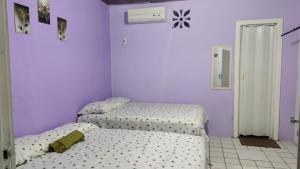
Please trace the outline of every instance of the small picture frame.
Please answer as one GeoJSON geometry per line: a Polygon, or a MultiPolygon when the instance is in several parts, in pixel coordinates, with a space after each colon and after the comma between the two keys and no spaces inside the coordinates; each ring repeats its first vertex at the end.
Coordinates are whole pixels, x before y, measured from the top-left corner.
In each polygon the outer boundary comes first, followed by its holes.
{"type": "Polygon", "coordinates": [[[15,26],[15,30],[17,33],[28,34],[30,33],[30,20],[29,7],[16,3],[14,3],[14,12],[15,26]]]}
{"type": "Polygon", "coordinates": [[[57,17],[57,25],[58,31],[57,36],[58,34],[58,39],[61,41],[66,41],[67,39],[67,20],[59,17],[57,17]]]}
{"type": "Polygon", "coordinates": [[[50,10],[49,1],[47,0],[38,0],[38,19],[40,23],[50,24],[50,10]]]}

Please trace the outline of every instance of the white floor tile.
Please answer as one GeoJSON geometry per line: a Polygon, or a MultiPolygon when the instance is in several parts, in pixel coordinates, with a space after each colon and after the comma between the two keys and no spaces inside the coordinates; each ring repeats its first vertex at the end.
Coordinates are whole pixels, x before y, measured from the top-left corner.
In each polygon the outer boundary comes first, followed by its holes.
{"type": "Polygon", "coordinates": [[[296,158],[283,158],[284,161],[289,164],[296,164],[297,162],[296,158]]]}
{"type": "Polygon", "coordinates": [[[223,158],[223,152],[211,152],[210,155],[210,157],[219,157],[223,158]]]}
{"type": "Polygon", "coordinates": [[[232,141],[232,138],[226,137],[221,137],[221,139],[220,137],[221,141],[232,141]]]}
{"type": "Polygon", "coordinates": [[[242,166],[238,165],[233,165],[229,164],[228,166],[227,164],[227,169],[243,169],[242,166]]]}
{"type": "Polygon", "coordinates": [[[288,166],[292,169],[297,169],[297,164],[288,164],[288,166]]]}
{"type": "Polygon", "coordinates": [[[212,163],[225,163],[225,162],[224,158],[216,157],[210,157],[211,164],[212,163]]]}
{"type": "Polygon", "coordinates": [[[224,148],[234,149],[235,148],[233,144],[232,145],[228,144],[225,144],[221,146],[224,148]]]}
{"type": "Polygon", "coordinates": [[[236,154],[237,153],[235,149],[231,149],[223,148],[223,152],[225,153],[229,153],[236,154]]]}
{"type": "Polygon", "coordinates": [[[232,138],[233,143],[236,144],[242,145],[241,144],[241,143],[239,139],[234,138],[233,140],[232,138]]]}
{"type": "Polygon", "coordinates": [[[212,163],[211,166],[212,169],[226,169],[226,167],[225,163],[212,163]]]}
{"type": "Polygon", "coordinates": [[[285,163],[281,163],[271,162],[273,166],[273,167],[278,168],[288,168],[287,164],[285,163]]]}
{"type": "Polygon", "coordinates": [[[221,143],[221,140],[219,139],[210,139],[209,142],[212,143],[221,143]]]}
{"type": "Polygon", "coordinates": [[[225,158],[226,165],[229,164],[236,165],[240,165],[240,163],[239,159],[237,159],[225,158]]]}
{"type": "Polygon", "coordinates": [[[248,149],[251,150],[261,151],[261,148],[259,147],[248,146],[248,149]]]}
{"type": "Polygon", "coordinates": [[[239,159],[238,158],[238,157],[236,153],[235,154],[231,153],[224,153],[224,157],[227,158],[239,159]]]}
{"type": "Polygon", "coordinates": [[[286,149],[275,149],[276,152],[280,153],[285,152],[290,152],[286,149]]]}
{"type": "MultiPolygon", "coordinates": [[[[295,158],[297,158],[298,154],[298,151],[290,151],[290,154],[295,158]]],[[[298,149],[298,148],[297,147],[297,149],[298,149]]]]}
{"type": "Polygon", "coordinates": [[[241,163],[243,167],[256,167],[256,163],[252,160],[240,160],[241,163]]]}
{"type": "Polygon", "coordinates": [[[223,152],[222,149],[223,148],[211,147],[210,146],[210,151],[213,152],[223,152]]]}
{"type": "Polygon", "coordinates": [[[259,169],[257,167],[253,166],[243,166],[242,165],[243,169],[259,169]]]}
{"type": "Polygon", "coordinates": [[[264,154],[268,157],[281,157],[277,154],[279,153],[273,152],[264,152],[264,154]]]}
{"type": "Polygon", "coordinates": [[[274,148],[262,148],[260,149],[264,152],[272,152],[277,153],[274,148]]]}
{"type": "Polygon", "coordinates": [[[251,160],[264,161],[268,161],[267,157],[265,155],[262,151],[248,150],[237,150],[238,155],[240,159],[245,160],[251,160]]]}
{"type": "Polygon", "coordinates": [[[295,144],[288,142],[278,142],[282,149],[268,148],[261,147],[245,146],[241,145],[240,140],[235,138],[217,137],[210,137],[210,158],[212,166],[208,169],[297,169],[296,162],[297,164],[297,147],[295,144]]]}
{"type": "Polygon", "coordinates": [[[217,147],[221,148],[223,146],[219,143],[212,143],[211,142],[210,147],[217,147]]]}
{"type": "Polygon", "coordinates": [[[233,144],[233,141],[231,140],[222,140],[221,138],[221,143],[224,144],[233,144]]]}
{"type": "Polygon", "coordinates": [[[235,149],[238,150],[248,150],[247,146],[235,146],[235,149]]]}
{"type": "Polygon", "coordinates": [[[262,167],[269,168],[267,167],[272,168],[272,166],[270,162],[262,161],[255,161],[255,163],[256,163],[258,167],[262,167]]]}
{"type": "Polygon", "coordinates": [[[226,166],[213,166],[209,169],[227,169],[226,166]]]}
{"type": "Polygon", "coordinates": [[[285,162],[279,157],[268,157],[269,161],[274,162],[280,163],[281,162],[285,162]]]}
{"type": "Polygon", "coordinates": [[[295,158],[292,154],[288,152],[283,152],[285,153],[278,153],[280,157],[285,158],[295,158]]]}
{"type": "Polygon", "coordinates": [[[290,149],[297,149],[297,146],[293,145],[284,145],[285,148],[289,150],[290,149]]]}

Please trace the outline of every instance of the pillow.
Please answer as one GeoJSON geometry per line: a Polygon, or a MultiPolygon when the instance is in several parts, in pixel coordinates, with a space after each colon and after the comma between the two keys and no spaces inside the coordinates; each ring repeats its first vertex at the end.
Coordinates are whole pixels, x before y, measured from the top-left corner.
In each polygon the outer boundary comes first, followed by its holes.
{"type": "Polygon", "coordinates": [[[93,114],[103,114],[108,112],[114,109],[122,106],[126,104],[131,101],[127,98],[123,97],[112,97],[114,98],[110,98],[104,101],[93,102],[85,106],[80,110],[78,114],[80,115],[93,114]]]}
{"type": "Polygon", "coordinates": [[[48,150],[48,148],[49,144],[55,141],[73,131],[77,130],[85,134],[86,133],[91,130],[99,127],[95,125],[87,123],[71,123],[58,127],[53,130],[47,131],[39,135],[35,135],[27,136],[15,139],[16,164],[16,165],[20,165],[31,159],[41,155],[44,155],[48,150]]]}
{"type": "Polygon", "coordinates": [[[53,130],[47,131],[43,133],[40,135],[42,140],[45,140],[43,141],[48,143],[44,145],[44,150],[47,151],[49,143],[51,143],[68,134],[72,132],[73,131],[77,130],[85,134],[89,131],[96,128],[100,128],[99,127],[93,124],[87,123],[70,123],[56,128],[53,130]]]}
{"type": "Polygon", "coordinates": [[[111,98],[110,98],[104,101],[106,102],[106,103],[102,109],[102,111],[107,112],[114,109],[122,106],[125,105],[131,101],[127,98],[123,97],[113,97],[111,98]]]}
{"type": "Polygon", "coordinates": [[[87,123],[70,123],[56,128],[53,130],[49,132],[46,133],[49,134],[53,134],[58,136],[59,139],[61,137],[59,136],[64,136],[73,131],[77,130],[83,133],[84,134],[85,134],[89,131],[96,128],[100,128],[99,127],[93,124],[87,123]]]}
{"type": "Polygon", "coordinates": [[[130,99],[123,97],[113,97],[111,98],[110,98],[106,100],[105,101],[111,104],[113,103],[116,104],[124,105],[130,102],[130,99]]]}
{"type": "Polygon", "coordinates": [[[35,135],[30,135],[32,136],[26,136],[19,138],[15,139],[15,145],[16,161],[16,165],[18,166],[28,161],[33,157],[36,157],[44,154],[45,153],[43,149],[43,143],[39,136],[35,135]]]}
{"type": "Polygon", "coordinates": [[[78,113],[79,115],[94,114],[100,114],[105,113],[102,110],[102,109],[105,105],[106,104],[105,101],[99,101],[97,102],[93,102],[83,107],[78,113]]]}

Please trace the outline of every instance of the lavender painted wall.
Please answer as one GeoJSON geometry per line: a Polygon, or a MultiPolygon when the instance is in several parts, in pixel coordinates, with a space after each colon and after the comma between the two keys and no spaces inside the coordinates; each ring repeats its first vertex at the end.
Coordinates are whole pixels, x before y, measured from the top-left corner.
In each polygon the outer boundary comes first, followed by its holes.
{"type": "MultiPolygon", "coordinates": [[[[247,1],[233,0],[229,1],[221,0],[210,1],[188,0],[188,1],[157,4],[127,5],[110,7],[111,45],[112,73],[112,88],[114,96],[124,95],[134,100],[158,102],[199,103],[205,107],[209,115],[210,120],[208,126],[210,135],[228,136],[232,136],[233,132],[233,120],[234,90],[224,91],[211,90],[210,86],[211,68],[211,47],[220,44],[230,45],[235,46],[235,22],[238,20],[272,18],[284,18],[284,30],[288,30],[300,24],[300,16],[296,15],[299,8],[299,3],[295,0],[288,0],[284,1],[278,0],[255,0],[247,1]],[[168,10],[168,23],[124,25],[124,12],[130,8],[156,6],[165,5],[168,10]],[[172,30],[172,10],[178,10],[180,9],[192,9],[192,14],[191,29],[176,29],[172,30]],[[121,43],[124,37],[128,37],[128,44],[125,46],[121,43]]],[[[292,34],[284,39],[284,43],[282,63],[282,84],[280,110],[280,139],[292,140],[293,136],[293,125],[289,124],[289,119],[293,114],[295,110],[296,87],[297,45],[291,44],[298,39],[297,34],[292,34]]]]}
{"type": "Polygon", "coordinates": [[[110,58],[109,29],[109,8],[99,0],[50,0],[51,14],[51,25],[42,24],[38,22],[37,9],[37,0],[8,0],[9,33],[10,41],[13,105],[14,128],[16,137],[25,135],[38,133],[68,122],[74,122],[76,118],[76,114],[79,108],[90,101],[101,99],[111,96],[110,58]],[[31,31],[30,35],[26,35],[15,33],[14,28],[14,20],[13,5],[14,1],[30,7],[31,31]],[[68,22],[68,38],[67,42],[62,42],[57,39],[57,16],[66,18],[68,22]]]}

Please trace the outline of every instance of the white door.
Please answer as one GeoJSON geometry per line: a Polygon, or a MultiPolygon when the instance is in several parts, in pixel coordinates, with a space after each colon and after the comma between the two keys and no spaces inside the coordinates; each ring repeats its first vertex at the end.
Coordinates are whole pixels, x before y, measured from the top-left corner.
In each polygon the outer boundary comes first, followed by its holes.
{"type": "Polygon", "coordinates": [[[14,150],[13,134],[12,125],[11,99],[10,82],[9,62],[8,41],[7,25],[6,12],[6,0],[0,0],[0,169],[15,169],[14,150]]]}
{"type": "Polygon", "coordinates": [[[239,137],[240,134],[249,135],[265,135],[278,141],[280,93],[281,75],[282,46],[283,18],[278,18],[276,19],[251,20],[237,21],[236,28],[236,45],[235,68],[235,84],[234,107],[234,137],[239,137]]]}
{"type": "MultiPolygon", "coordinates": [[[[297,88],[297,98],[296,102],[297,101],[295,114],[294,118],[295,122],[294,125],[294,141],[297,145],[298,143],[299,127],[299,121],[297,123],[297,120],[299,120],[300,105],[300,44],[299,42],[298,59],[298,70],[297,74],[298,72],[297,88]]],[[[300,37],[300,32],[299,34],[299,39],[300,37]]]]}
{"type": "Polygon", "coordinates": [[[240,90],[239,123],[239,134],[245,135],[266,136],[273,138],[273,134],[274,118],[272,110],[272,100],[273,96],[272,94],[274,71],[273,72],[274,66],[273,61],[275,25],[248,25],[242,26],[241,33],[241,42],[240,65],[240,71],[242,76],[240,79],[240,90]]]}

